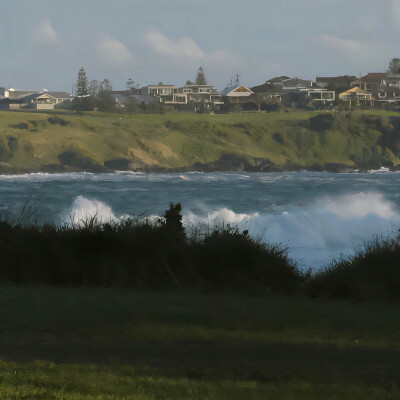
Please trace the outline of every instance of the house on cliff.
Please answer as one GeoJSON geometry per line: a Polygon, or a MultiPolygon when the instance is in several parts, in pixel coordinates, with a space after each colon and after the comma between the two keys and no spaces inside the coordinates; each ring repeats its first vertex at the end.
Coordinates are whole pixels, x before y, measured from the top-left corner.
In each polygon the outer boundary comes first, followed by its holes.
{"type": "Polygon", "coordinates": [[[13,89],[8,89],[0,88],[0,108],[5,109],[15,109],[28,108],[40,110],[50,110],[61,106],[72,101],[72,98],[68,92],[51,92],[46,90],[38,91],[28,91],[30,90],[17,91],[13,89]]]}
{"type": "Polygon", "coordinates": [[[251,97],[254,93],[252,90],[245,86],[238,83],[234,85],[233,86],[227,87],[220,93],[223,97],[225,97],[232,103],[240,103],[247,102],[251,101],[251,97]]]}
{"type": "Polygon", "coordinates": [[[371,92],[360,88],[358,87],[354,87],[344,92],[339,95],[340,100],[347,102],[349,102],[350,106],[355,105],[374,106],[374,97],[373,97],[371,92]]]}

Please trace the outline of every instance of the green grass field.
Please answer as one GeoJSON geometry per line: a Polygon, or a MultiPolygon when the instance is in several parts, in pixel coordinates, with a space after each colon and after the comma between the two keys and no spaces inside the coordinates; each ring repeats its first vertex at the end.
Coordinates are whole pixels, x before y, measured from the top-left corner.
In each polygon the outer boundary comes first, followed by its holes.
{"type": "Polygon", "coordinates": [[[300,399],[399,399],[400,353],[400,316],[397,303],[363,303],[313,300],[296,297],[260,296],[225,294],[156,293],[94,288],[19,287],[3,286],[0,290],[1,301],[0,324],[0,359],[1,399],[300,399]]]}
{"type": "Polygon", "coordinates": [[[394,122],[399,120],[399,114],[373,110],[348,113],[336,113],[333,121],[320,127],[311,124],[309,119],[326,112],[297,111],[270,113],[246,113],[223,115],[202,115],[191,113],[141,114],[111,114],[89,112],[79,115],[63,112],[35,113],[0,111],[0,167],[15,172],[53,170],[60,166],[67,170],[83,170],[91,166],[104,167],[105,161],[124,160],[131,170],[158,169],[192,169],[202,165],[211,165],[211,169],[225,166],[220,164],[212,166],[225,155],[236,156],[247,161],[248,165],[256,168],[260,160],[269,163],[277,168],[308,168],[316,165],[339,164],[350,168],[388,164],[395,166],[400,165],[399,140],[394,122]],[[392,135],[391,141],[381,141],[384,135],[392,135]],[[65,152],[74,157],[66,158],[65,152]],[[367,114],[370,120],[362,119],[367,114]]]}

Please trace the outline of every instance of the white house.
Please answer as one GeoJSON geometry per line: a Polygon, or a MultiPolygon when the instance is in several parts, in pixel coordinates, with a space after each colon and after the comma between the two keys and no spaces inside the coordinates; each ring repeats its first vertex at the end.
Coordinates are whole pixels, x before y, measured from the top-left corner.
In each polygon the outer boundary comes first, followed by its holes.
{"type": "Polygon", "coordinates": [[[316,103],[320,103],[324,104],[332,102],[336,101],[335,100],[335,91],[329,91],[325,89],[312,89],[307,91],[307,98],[311,101],[316,103]]]}
{"type": "Polygon", "coordinates": [[[178,89],[179,88],[174,85],[166,85],[159,83],[161,84],[155,85],[148,85],[144,87],[142,87],[141,92],[141,94],[146,95],[150,95],[154,96],[158,98],[160,102],[167,104],[170,102],[173,102],[174,94],[178,94],[178,89]]]}
{"type": "Polygon", "coordinates": [[[236,84],[236,85],[231,86],[224,89],[220,94],[229,98],[231,102],[239,102],[244,100],[248,100],[249,97],[253,94],[254,94],[252,90],[245,86],[240,84],[236,84]]]}
{"type": "Polygon", "coordinates": [[[44,110],[53,109],[58,104],[68,101],[68,102],[72,100],[72,97],[68,93],[64,92],[46,92],[39,94],[36,99],[32,100],[32,104],[36,109],[40,110],[44,110]]]}

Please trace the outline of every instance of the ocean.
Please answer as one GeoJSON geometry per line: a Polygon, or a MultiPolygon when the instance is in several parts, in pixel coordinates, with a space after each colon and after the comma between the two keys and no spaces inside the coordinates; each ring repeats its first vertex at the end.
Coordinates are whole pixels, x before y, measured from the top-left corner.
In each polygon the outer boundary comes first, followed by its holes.
{"type": "Polygon", "coordinates": [[[88,217],[95,215],[104,222],[130,216],[153,219],[159,217],[173,203],[180,202],[183,209],[183,219],[188,235],[196,227],[205,230],[224,225],[237,226],[239,230],[249,230],[250,234],[268,243],[278,244],[288,250],[288,255],[298,263],[299,267],[317,269],[331,264],[332,260],[348,257],[361,249],[364,243],[378,237],[396,234],[400,227],[400,173],[381,170],[367,173],[351,173],[343,174],[320,172],[253,173],[196,173],[152,174],[124,172],[105,174],[82,173],[7,175],[0,176],[0,216],[11,220],[15,219],[25,205],[35,209],[34,218],[39,224],[46,223],[61,224],[78,223],[88,217]]]}

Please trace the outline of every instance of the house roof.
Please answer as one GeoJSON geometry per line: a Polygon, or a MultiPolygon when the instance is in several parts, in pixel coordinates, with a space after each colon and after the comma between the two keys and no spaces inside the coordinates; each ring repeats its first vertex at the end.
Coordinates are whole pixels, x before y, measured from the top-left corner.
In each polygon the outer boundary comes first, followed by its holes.
{"type": "Polygon", "coordinates": [[[352,84],[360,83],[360,80],[362,83],[379,84],[380,84],[382,80],[389,78],[387,73],[368,73],[368,74],[352,82],[352,84]]]}
{"type": "Polygon", "coordinates": [[[176,88],[176,86],[175,85],[163,84],[158,84],[154,85],[148,85],[143,87],[151,88],[149,87],[154,88],[176,88]]]}
{"type": "Polygon", "coordinates": [[[191,85],[186,85],[182,87],[197,87],[206,88],[210,87],[211,88],[214,86],[212,85],[205,85],[189,84],[191,85]]]}
{"type": "Polygon", "coordinates": [[[69,98],[72,96],[69,93],[65,92],[53,92],[47,91],[49,92],[45,92],[42,94],[47,94],[55,98],[69,98]]]}
{"type": "Polygon", "coordinates": [[[33,93],[31,94],[27,94],[29,95],[19,97],[18,99],[22,100],[23,101],[28,101],[35,100],[43,94],[44,93],[33,93]]]}
{"type": "Polygon", "coordinates": [[[369,91],[364,90],[358,87],[353,87],[353,88],[346,91],[340,94],[350,93],[354,93],[367,94],[371,94],[371,92],[369,91]]]}
{"type": "Polygon", "coordinates": [[[368,73],[366,76],[362,77],[363,80],[369,82],[379,82],[383,79],[385,79],[389,76],[388,75],[387,73],[368,73]]]}
{"type": "Polygon", "coordinates": [[[252,87],[251,90],[254,92],[265,92],[271,89],[272,86],[269,82],[264,83],[264,84],[252,87]]]}
{"type": "Polygon", "coordinates": [[[69,98],[71,97],[69,93],[65,92],[61,92],[39,91],[20,91],[10,90],[9,93],[9,98],[12,99],[30,100],[35,99],[38,97],[46,94],[54,98],[69,98]]]}
{"type": "Polygon", "coordinates": [[[269,89],[275,90],[275,84],[280,83],[288,79],[290,79],[290,77],[286,76],[279,76],[268,80],[263,84],[252,87],[251,90],[254,92],[265,92],[271,90],[269,89]]]}
{"type": "Polygon", "coordinates": [[[242,87],[245,89],[244,92],[249,92],[249,94],[253,93],[252,90],[251,90],[245,86],[240,84],[236,84],[236,85],[231,86],[224,89],[220,94],[227,96],[231,93],[235,91],[241,87],[242,87]]]}
{"type": "Polygon", "coordinates": [[[357,79],[356,76],[342,75],[344,76],[326,77],[316,77],[316,82],[339,83],[350,83],[356,80],[357,79]]]}
{"type": "Polygon", "coordinates": [[[295,82],[312,82],[311,80],[303,79],[296,77],[294,78],[290,78],[282,80],[283,83],[288,82],[294,81],[295,82]]]}
{"type": "Polygon", "coordinates": [[[271,84],[284,81],[285,80],[290,79],[290,77],[286,76],[278,76],[280,77],[275,77],[271,79],[266,81],[266,83],[270,83],[271,84]]]}
{"type": "Polygon", "coordinates": [[[264,84],[252,87],[251,90],[254,92],[258,92],[277,91],[281,86],[286,90],[290,90],[287,85],[294,84],[297,86],[300,84],[306,84],[307,87],[312,85],[312,81],[310,80],[298,78],[296,77],[292,78],[285,76],[279,76],[281,77],[276,77],[269,80],[264,83],[264,84]]]}
{"type": "Polygon", "coordinates": [[[29,95],[36,94],[41,94],[41,92],[35,91],[28,91],[23,90],[21,91],[9,90],[9,98],[12,99],[20,99],[25,97],[29,95]]]}

